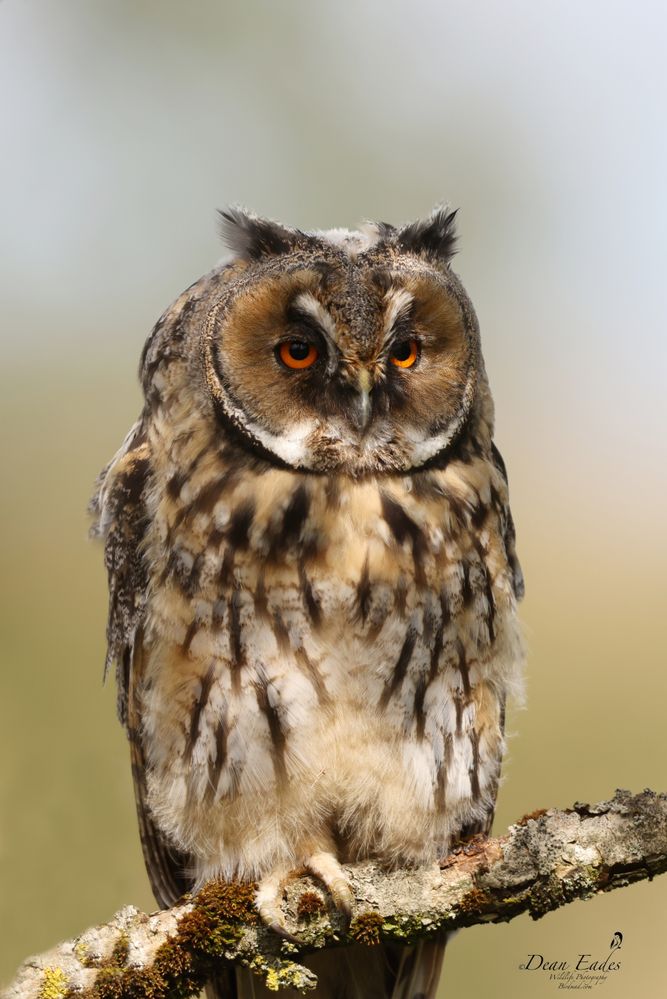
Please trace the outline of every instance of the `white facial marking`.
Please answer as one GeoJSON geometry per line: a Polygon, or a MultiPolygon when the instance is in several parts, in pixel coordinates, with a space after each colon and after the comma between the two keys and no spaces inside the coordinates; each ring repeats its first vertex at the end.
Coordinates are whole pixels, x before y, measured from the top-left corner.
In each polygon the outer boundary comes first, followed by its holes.
{"type": "Polygon", "coordinates": [[[434,436],[425,438],[420,434],[409,428],[404,429],[405,436],[412,445],[411,457],[415,465],[424,463],[448,445],[458,428],[458,422],[457,422],[434,436]]]}
{"type": "Polygon", "coordinates": [[[309,292],[302,292],[294,301],[294,305],[301,311],[312,317],[315,321],[328,335],[332,340],[336,341],[337,335],[336,327],[332,317],[313,294],[309,292]]]}
{"type": "Polygon", "coordinates": [[[316,420],[301,422],[289,430],[287,434],[277,435],[252,422],[246,424],[248,430],[266,449],[291,465],[308,464],[311,458],[310,449],[307,442],[310,436],[316,428],[316,420]]]}
{"type": "Polygon", "coordinates": [[[385,320],[383,338],[384,343],[391,335],[398,320],[406,314],[410,308],[414,300],[413,296],[405,289],[390,289],[385,296],[387,307],[385,315],[385,320]]]}

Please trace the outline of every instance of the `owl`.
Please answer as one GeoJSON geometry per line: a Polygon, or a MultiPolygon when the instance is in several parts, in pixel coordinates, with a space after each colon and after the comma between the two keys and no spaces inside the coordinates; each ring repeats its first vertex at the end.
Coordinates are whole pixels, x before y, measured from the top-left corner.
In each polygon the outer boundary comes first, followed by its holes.
{"type": "MultiPolygon", "coordinates": [[[[505,699],[521,687],[522,645],[515,607],[523,591],[503,460],[493,441],[493,409],[473,306],[450,264],[455,244],[455,213],[438,207],[428,218],[403,226],[370,223],[359,229],[303,232],[234,208],[221,215],[230,258],[188,288],[159,319],[144,348],[140,369],[145,402],[141,415],[98,480],[92,504],[95,533],[104,539],[110,593],[107,664],[116,666],[119,716],[129,735],[139,824],[146,865],[157,901],[163,907],[213,877],[257,882],[257,912],[278,934],[291,935],[280,909],[284,883],[296,872],[309,871],[347,919],[354,904],[343,865],[369,858],[387,867],[433,864],[447,854],[454,839],[490,829],[503,754],[505,699]]],[[[409,999],[434,997],[445,943],[440,939],[409,948],[357,946],[312,957],[320,996],[409,999]]],[[[211,986],[212,996],[268,996],[246,968],[211,986]]]]}

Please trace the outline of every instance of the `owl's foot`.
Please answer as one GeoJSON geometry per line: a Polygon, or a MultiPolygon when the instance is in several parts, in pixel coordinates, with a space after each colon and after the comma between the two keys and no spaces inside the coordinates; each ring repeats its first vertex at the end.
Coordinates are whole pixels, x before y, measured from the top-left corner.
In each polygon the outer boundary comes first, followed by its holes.
{"type": "Polygon", "coordinates": [[[296,936],[290,932],[284,924],[281,908],[281,900],[285,878],[284,872],[277,871],[266,877],[259,883],[255,899],[256,908],[262,920],[268,928],[282,938],[296,944],[300,942],[296,936]]]}
{"type": "MultiPolygon", "coordinates": [[[[321,882],[329,892],[336,909],[342,915],[346,929],[351,921],[354,896],[344,871],[333,853],[321,852],[309,856],[304,865],[305,869],[321,882]]],[[[256,895],[256,908],[263,922],[274,932],[283,938],[293,943],[300,943],[299,939],[285,926],[281,905],[284,884],[292,875],[287,875],[279,870],[260,881],[256,895]]]]}
{"type": "Polygon", "coordinates": [[[334,854],[327,852],[313,854],[306,863],[307,870],[322,882],[329,892],[338,911],[344,918],[346,929],[351,921],[354,896],[344,871],[334,854]]]}

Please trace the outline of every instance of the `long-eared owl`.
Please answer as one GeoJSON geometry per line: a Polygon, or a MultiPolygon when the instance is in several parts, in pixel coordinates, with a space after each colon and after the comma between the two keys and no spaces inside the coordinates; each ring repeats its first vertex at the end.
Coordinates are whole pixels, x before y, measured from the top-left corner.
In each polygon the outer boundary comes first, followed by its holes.
{"type": "MultiPolygon", "coordinates": [[[[161,317],[145,345],[140,370],[145,402],[141,415],[100,477],[92,504],[96,533],[104,538],[110,593],[107,663],[116,663],[120,717],[129,734],[142,845],[155,896],[163,907],[211,877],[256,881],[258,913],[280,932],[285,932],[280,906],[283,883],[296,870],[310,870],[345,913],[353,903],[342,865],[369,857],[389,866],[437,863],[457,836],[490,829],[503,754],[505,697],[521,687],[522,648],[515,607],[523,591],[503,460],[493,441],[493,410],[473,307],[450,263],[455,243],[454,214],[438,208],[429,218],[402,227],[371,223],[358,230],[300,231],[233,209],[222,216],[231,258],[189,287],[161,317]]],[[[351,948],[341,956],[318,955],[319,995],[405,999],[435,996],[444,943],[440,940],[410,948],[351,948]]],[[[225,995],[263,996],[262,984],[241,968],[227,980],[225,995]]]]}

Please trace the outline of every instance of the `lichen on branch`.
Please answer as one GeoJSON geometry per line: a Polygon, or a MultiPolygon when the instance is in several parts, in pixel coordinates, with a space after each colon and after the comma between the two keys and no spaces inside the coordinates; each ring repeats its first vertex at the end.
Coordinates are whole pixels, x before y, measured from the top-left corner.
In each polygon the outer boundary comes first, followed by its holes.
{"type": "Polygon", "coordinates": [[[225,962],[239,962],[255,970],[273,990],[292,985],[305,993],[316,986],[316,976],[299,961],[301,953],[357,942],[371,947],[379,942],[410,943],[444,930],[487,922],[507,921],[526,911],[535,919],[575,899],[584,899],[667,871],[667,795],[647,790],[637,795],[619,789],[611,800],[592,805],[579,803],[567,810],[543,809],[525,816],[501,837],[461,844],[439,866],[387,872],[370,862],[347,867],[356,902],[350,927],[345,927],[317,883],[305,876],[287,884],[283,906],[287,925],[302,942],[300,947],[281,939],[261,925],[253,905],[253,885],[209,882],[199,893],[168,910],[147,915],[130,906],[120,911],[112,920],[23,963],[13,983],[1,994],[4,999],[181,999],[198,994],[206,980],[225,962]]]}

